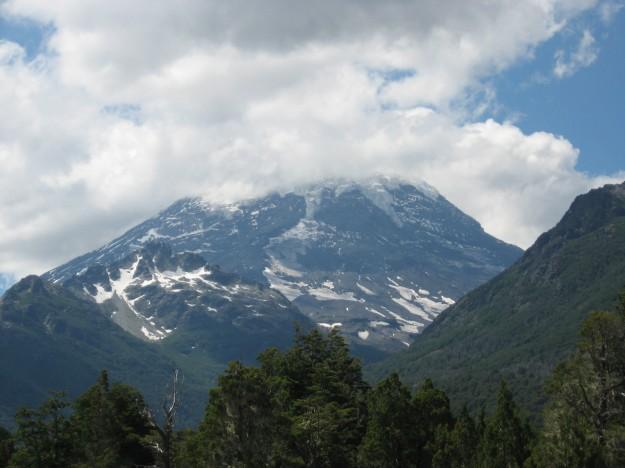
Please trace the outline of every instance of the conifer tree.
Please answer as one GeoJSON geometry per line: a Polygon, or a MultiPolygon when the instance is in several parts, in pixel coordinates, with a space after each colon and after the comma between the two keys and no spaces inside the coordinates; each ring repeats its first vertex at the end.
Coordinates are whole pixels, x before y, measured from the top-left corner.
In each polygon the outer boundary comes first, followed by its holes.
{"type": "Polygon", "coordinates": [[[436,450],[436,442],[437,434],[441,437],[445,437],[444,433],[450,429],[453,422],[453,416],[451,412],[449,398],[442,390],[435,388],[431,379],[427,379],[417,390],[413,400],[415,415],[415,424],[419,431],[417,446],[417,460],[418,466],[428,468],[432,466],[433,455],[436,450]]]}
{"type": "Polygon", "coordinates": [[[130,386],[119,383],[109,384],[107,371],[102,371],[97,383],[75,400],[71,421],[79,449],[76,458],[87,466],[96,467],[119,467],[139,465],[149,465],[154,463],[153,441],[154,437],[153,428],[146,405],[141,394],[130,386]]]}
{"type": "Polygon", "coordinates": [[[477,452],[480,440],[480,435],[476,423],[470,415],[465,405],[450,431],[440,431],[436,436],[436,443],[437,449],[433,456],[433,468],[468,468],[476,466],[477,460],[477,452]]]}
{"type": "Polygon", "coordinates": [[[360,362],[352,357],[343,338],[335,331],[326,336],[315,330],[305,335],[298,330],[294,345],[285,353],[270,348],[259,356],[260,368],[249,368],[234,362],[219,380],[219,384],[211,393],[204,420],[197,435],[187,438],[184,450],[188,458],[197,460],[201,458],[208,460],[208,466],[321,466],[335,467],[355,466],[357,450],[366,427],[366,392],[369,386],[363,381],[360,362]]]}
{"type": "Polygon", "coordinates": [[[208,461],[208,466],[270,466],[272,461],[274,435],[278,429],[271,397],[262,370],[244,366],[239,362],[233,362],[220,378],[218,387],[211,390],[204,420],[200,429],[200,436],[206,448],[201,455],[208,461]]]}
{"type": "Polygon", "coordinates": [[[190,428],[186,428],[177,431],[174,435],[174,467],[195,468],[203,468],[208,466],[205,455],[207,452],[205,445],[205,441],[200,432],[190,428]]]}
{"type": "Polygon", "coordinates": [[[364,467],[394,468],[411,467],[416,466],[417,456],[417,428],[415,424],[414,409],[412,405],[410,392],[401,382],[397,374],[393,373],[369,392],[367,400],[368,414],[367,431],[360,446],[358,458],[358,465],[364,467]]]}
{"type": "Polygon", "coordinates": [[[13,438],[10,432],[3,427],[0,426],[0,468],[4,468],[8,466],[11,456],[13,452],[13,438]]]}
{"type": "Polygon", "coordinates": [[[64,398],[62,394],[54,394],[36,410],[24,408],[18,411],[16,417],[17,429],[15,437],[16,449],[12,456],[9,466],[13,467],[54,468],[64,468],[71,465],[74,446],[70,424],[66,414],[69,404],[64,398]]]}
{"type": "Polygon", "coordinates": [[[545,425],[540,441],[532,457],[536,464],[549,460],[552,466],[564,467],[601,466],[625,466],[625,302],[621,295],[621,302],[615,313],[595,312],[584,322],[576,354],[570,359],[556,368],[549,383],[548,390],[552,398],[545,411],[545,425]]]}
{"type": "Polygon", "coordinates": [[[293,424],[292,429],[297,453],[302,457],[305,466],[354,466],[356,462],[357,450],[366,428],[366,393],[369,386],[363,381],[360,362],[350,355],[346,342],[335,329],[325,336],[315,329],[306,335],[297,333],[294,346],[285,354],[285,376],[288,381],[293,383],[290,387],[290,398],[292,402],[289,413],[293,424]]]}
{"type": "Polygon", "coordinates": [[[479,466],[484,467],[519,468],[523,467],[525,461],[529,456],[530,445],[532,436],[529,424],[521,419],[518,408],[514,401],[505,381],[502,381],[499,390],[496,410],[487,421],[480,448],[479,459],[479,466]]]}

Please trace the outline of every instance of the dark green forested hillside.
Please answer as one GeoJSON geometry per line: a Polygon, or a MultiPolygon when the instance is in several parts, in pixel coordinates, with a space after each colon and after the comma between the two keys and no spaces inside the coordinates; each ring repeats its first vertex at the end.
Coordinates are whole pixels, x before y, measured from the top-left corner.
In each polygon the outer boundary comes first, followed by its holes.
{"type": "MultiPolygon", "coordinates": [[[[32,405],[43,401],[50,390],[63,390],[73,397],[87,388],[103,368],[108,369],[112,377],[134,385],[142,391],[150,404],[158,404],[163,396],[163,386],[174,367],[180,369],[185,376],[186,404],[178,418],[186,424],[197,423],[207,399],[207,389],[215,383],[217,376],[233,358],[252,364],[256,355],[269,346],[284,348],[291,344],[296,320],[303,327],[311,327],[311,323],[293,307],[279,293],[254,285],[245,288],[245,293],[227,301],[217,292],[209,291],[197,298],[204,307],[188,307],[192,291],[179,289],[164,292],[153,286],[139,295],[170,314],[181,316],[165,340],[142,340],[121,328],[110,318],[119,312],[119,304],[106,309],[81,292],[88,287],[81,284],[69,287],[48,282],[36,276],[29,276],[7,291],[0,301],[0,424],[8,425],[19,405],[32,405]],[[220,310],[209,307],[213,300],[221,300],[220,310]]],[[[215,281],[235,281],[234,276],[217,271],[210,277],[215,281]]],[[[180,255],[182,259],[189,259],[190,255],[180,255]]]]}
{"type": "Polygon", "coordinates": [[[624,297],[616,311],[593,313],[583,324],[580,341],[574,356],[559,365],[549,380],[550,401],[544,412],[545,425],[539,432],[532,428],[513,399],[511,388],[501,380],[493,411],[474,419],[466,408],[454,413],[454,402],[428,379],[413,392],[393,373],[372,388],[363,381],[360,362],[349,354],[347,345],[336,329],[326,336],[317,331],[297,335],[293,346],[285,352],[270,348],[260,355],[258,368],[232,361],[211,392],[200,426],[176,432],[177,413],[184,405],[185,390],[178,373],[173,374],[162,411],[162,423],[155,416],[160,410],[148,407],[140,393],[128,385],[110,382],[104,370],[95,384],[72,402],[56,394],[37,409],[21,409],[16,416],[16,430],[12,433],[0,428],[0,468],[158,467],[201,468],[235,467],[422,468],[614,468],[625,465],[625,301],[624,297]]]}
{"type": "Polygon", "coordinates": [[[416,339],[407,352],[397,354],[368,370],[373,381],[396,370],[407,383],[418,383],[430,377],[458,402],[466,402],[475,409],[492,401],[500,379],[507,378],[523,406],[535,411],[545,402],[543,383],[555,364],[571,353],[577,340],[580,325],[592,310],[609,308],[615,304],[618,290],[625,285],[625,184],[602,187],[578,197],[557,226],[541,236],[517,263],[494,279],[470,293],[446,311],[416,339]]]}
{"type": "Polygon", "coordinates": [[[43,401],[51,390],[61,390],[73,396],[85,390],[94,380],[102,368],[107,368],[115,378],[141,388],[149,402],[157,403],[162,399],[163,383],[168,381],[172,368],[192,369],[187,380],[189,407],[201,408],[206,400],[206,385],[211,383],[224,367],[206,358],[200,363],[190,362],[182,354],[146,343],[129,335],[103,315],[93,303],[78,298],[63,288],[44,281],[34,275],[22,280],[5,294],[0,302],[0,354],[2,358],[0,366],[0,424],[8,425],[17,407],[43,401]],[[201,382],[197,375],[205,377],[201,382]]]}

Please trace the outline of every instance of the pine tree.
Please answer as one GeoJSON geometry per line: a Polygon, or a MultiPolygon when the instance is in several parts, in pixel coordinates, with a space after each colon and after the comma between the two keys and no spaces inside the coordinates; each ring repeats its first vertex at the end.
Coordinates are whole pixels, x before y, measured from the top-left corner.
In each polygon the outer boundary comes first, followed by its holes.
{"type": "Polygon", "coordinates": [[[418,388],[413,400],[415,415],[415,424],[419,431],[417,447],[417,460],[418,466],[427,468],[432,466],[433,457],[434,453],[437,449],[437,438],[446,437],[444,433],[450,429],[453,422],[453,416],[451,412],[449,399],[443,391],[434,387],[433,383],[430,379],[426,379],[422,386],[418,388]]]}
{"type": "Polygon", "coordinates": [[[366,429],[366,394],[369,386],[363,381],[361,363],[350,355],[346,342],[335,329],[327,337],[315,330],[306,335],[297,334],[294,345],[285,355],[284,367],[286,380],[291,383],[289,387],[289,397],[292,402],[289,412],[293,425],[294,444],[297,454],[302,457],[304,466],[317,466],[340,467],[356,465],[357,450],[366,429]]]}
{"type": "Polygon", "coordinates": [[[545,411],[545,427],[539,444],[533,454],[533,458],[537,464],[547,460],[554,466],[580,467],[585,466],[625,466],[625,302],[622,297],[615,313],[595,312],[582,325],[581,338],[574,356],[556,368],[548,386],[551,400],[545,411]]]}
{"type": "Polygon", "coordinates": [[[147,407],[141,394],[130,386],[119,383],[109,384],[107,372],[103,370],[97,383],[75,400],[71,422],[76,435],[79,448],[77,459],[86,466],[95,467],[118,467],[153,464],[155,460],[153,446],[154,434],[147,407]]]}
{"type": "Polygon", "coordinates": [[[532,435],[528,422],[521,419],[518,408],[514,401],[505,381],[501,381],[495,413],[487,421],[479,455],[479,465],[486,468],[494,467],[509,468],[521,468],[528,457],[532,435]]]}
{"type": "Polygon", "coordinates": [[[368,415],[367,430],[359,449],[358,464],[363,467],[396,468],[406,468],[416,466],[417,432],[410,392],[401,382],[397,374],[393,373],[369,392],[367,400],[368,415]]]}
{"type": "Polygon", "coordinates": [[[475,422],[468,412],[466,406],[464,406],[451,431],[442,430],[436,435],[438,448],[434,454],[433,463],[433,468],[468,468],[476,466],[477,460],[477,452],[480,440],[480,435],[477,426],[475,422]]]}
{"type": "Polygon", "coordinates": [[[74,449],[74,443],[73,436],[69,421],[66,415],[69,405],[62,394],[55,394],[42,404],[40,408],[34,410],[25,408],[19,410],[16,416],[17,430],[15,436],[16,450],[12,457],[9,466],[14,467],[53,468],[63,468],[70,466],[74,449]]]}
{"type": "Polygon", "coordinates": [[[80,458],[86,463],[96,466],[114,466],[119,448],[116,443],[116,435],[112,426],[113,421],[111,417],[113,411],[108,397],[110,390],[107,371],[102,371],[97,383],[89,389],[74,402],[75,413],[73,417],[72,423],[76,430],[77,441],[81,448],[80,458]]]}
{"type": "Polygon", "coordinates": [[[208,466],[207,457],[206,440],[200,432],[192,429],[182,429],[174,433],[174,467],[195,468],[204,468],[208,466]]]}
{"type": "Polygon", "coordinates": [[[293,347],[285,353],[270,348],[259,356],[260,368],[249,368],[234,362],[220,378],[218,386],[211,393],[204,420],[197,435],[187,439],[183,450],[195,463],[201,458],[208,460],[208,466],[315,466],[342,467],[355,465],[357,449],[366,428],[366,392],[369,386],[363,381],[360,362],[352,357],[343,338],[336,331],[325,336],[315,329],[306,335],[298,331],[293,347]]]}
{"type": "Polygon", "coordinates": [[[219,379],[218,387],[210,391],[209,402],[199,436],[204,442],[206,447],[202,457],[209,461],[208,466],[270,466],[272,462],[274,436],[280,424],[274,413],[274,407],[263,372],[259,369],[244,366],[238,362],[233,362],[219,379]]]}
{"type": "Polygon", "coordinates": [[[0,468],[4,468],[8,466],[11,457],[13,452],[14,447],[14,443],[13,438],[10,432],[4,428],[0,426],[0,468]]]}

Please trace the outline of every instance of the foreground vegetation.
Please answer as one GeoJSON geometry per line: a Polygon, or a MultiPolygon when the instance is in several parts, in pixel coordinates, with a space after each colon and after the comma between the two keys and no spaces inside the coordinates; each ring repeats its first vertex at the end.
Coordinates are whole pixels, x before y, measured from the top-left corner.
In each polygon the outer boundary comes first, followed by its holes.
{"type": "Polygon", "coordinates": [[[175,378],[163,406],[162,423],[151,413],[139,392],[123,383],[110,383],[104,371],[96,384],[71,403],[56,394],[37,409],[21,409],[15,417],[16,431],[0,430],[0,467],[130,467],[134,466],[191,467],[584,467],[625,467],[625,298],[614,312],[595,312],[585,321],[575,355],[555,369],[547,387],[551,399],[544,411],[544,426],[538,431],[532,429],[513,400],[511,389],[501,382],[495,411],[486,416],[483,411],[475,418],[465,409],[453,415],[448,397],[428,379],[412,392],[393,373],[372,388],[363,380],[360,363],[350,355],[346,343],[336,330],[325,336],[317,331],[297,335],[293,346],[285,353],[272,348],[259,355],[259,367],[248,367],[234,361],[220,377],[218,386],[211,391],[203,420],[198,428],[174,431],[175,417],[181,395],[175,378]]]}

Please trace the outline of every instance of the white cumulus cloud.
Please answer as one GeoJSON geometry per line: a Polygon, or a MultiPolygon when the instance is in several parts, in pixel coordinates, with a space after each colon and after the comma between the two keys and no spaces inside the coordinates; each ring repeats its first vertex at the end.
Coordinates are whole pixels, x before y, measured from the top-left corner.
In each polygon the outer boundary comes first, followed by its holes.
{"type": "Polygon", "coordinates": [[[466,115],[479,115],[484,102],[474,99],[475,90],[484,92],[483,80],[530,56],[535,47],[561,30],[572,17],[597,5],[593,0],[504,0],[496,2],[372,0],[297,2],[284,0],[242,1],[183,0],[178,2],[67,0],[62,1],[10,0],[0,5],[0,12],[11,20],[24,17],[55,26],[43,53],[30,62],[19,44],[0,41],[0,104],[10,117],[0,120],[0,271],[18,274],[39,273],[107,241],[181,197],[200,193],[214,201],[236,200],[328,177],[362,177],[379,172],[427,181],[501,239],[526,246],[556,221],[576,194],[617,177],[589,177],[575,169],[578,151],[563,137],[546,133],[525,134],[510,122],[463,120],[466,115]]]}

